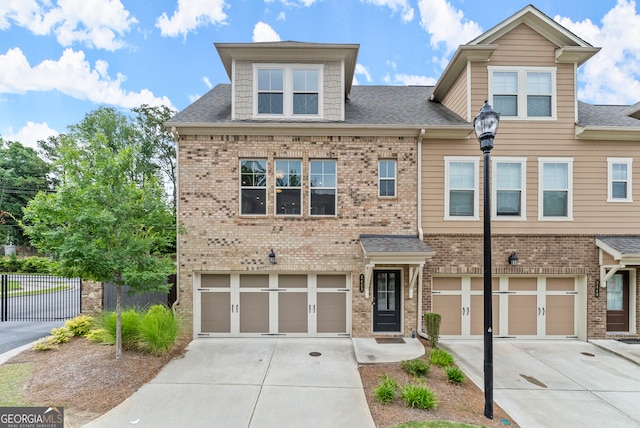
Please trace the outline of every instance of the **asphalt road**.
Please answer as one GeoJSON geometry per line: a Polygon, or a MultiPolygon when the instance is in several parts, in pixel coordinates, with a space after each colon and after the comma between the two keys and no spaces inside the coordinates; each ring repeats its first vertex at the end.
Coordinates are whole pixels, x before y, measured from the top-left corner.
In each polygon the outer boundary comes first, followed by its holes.
{"type": "Polygon", "coordinates": [[[65,319],[58,321],[16,321],[0,322],[0,355],[11,350],[30,343],[48,335],[52,329],[64,325],[65,319]]]}

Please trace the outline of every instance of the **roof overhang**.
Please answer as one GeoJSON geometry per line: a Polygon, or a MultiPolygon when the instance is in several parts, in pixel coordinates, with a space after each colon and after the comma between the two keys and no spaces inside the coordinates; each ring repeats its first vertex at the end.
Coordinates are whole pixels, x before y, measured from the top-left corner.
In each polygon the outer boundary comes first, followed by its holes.
{"type": "Polygon", "coordinates": [[[599,140],[622,141],[640,141],[640,128],[604,126],[584,126],[576,125],[575,130],[576,138],[583,140],[599,140]]]}
{"type": "Polygon", "coordinates": [[[416,236],[392,235],[360,235],[360,241],[364,254],[366,264],[376,265],[385,264],[408,264],[423,265],[427,258],[431,258],[435,253],[431,248],[416,236]]]}
{"type": "Polygon", "coordinates": [[[234,60],[260,61],[292,63],[311,61],[315,62],[324,61],[343,61],[345,68],[345,94],[347,98],[350,93],[356,65],[359,48],[360,44],[332,44],[297,42],[281,42],[237,43],[214,43],[229,78],[233,82],[232,65],[234,60]]]}
{"type": "Polygon", "coordinates": [[[577,63],[579,67],[581,65],[593,56],[600,51],[600,48],[594,47],[572,46],[566,46],[555,49],[555,59],[557,63],[577,63]]]}
{"type": "Polygon", "coordinates": [[[619,237],[596,237],[596,246],[600,249],[608,254],[622,265],[640,265],[640,236],[623,236],[619,237]]]}

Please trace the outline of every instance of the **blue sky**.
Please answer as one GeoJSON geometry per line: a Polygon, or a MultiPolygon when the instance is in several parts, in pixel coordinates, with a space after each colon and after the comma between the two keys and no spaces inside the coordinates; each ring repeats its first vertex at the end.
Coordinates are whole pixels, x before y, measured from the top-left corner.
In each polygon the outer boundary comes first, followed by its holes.
{"type": "Polygon", "coordinates": [[[181,110],[218,83],[227,83],[228,79],[213,44],[217,42],[244,42],[285,40],[360,44],[355,83],[366,85],[431,85],[436,82],[457,46],[473,39],[530,3],[602,51],[579,69],[579,99],[600,104],[633,104],[640,101],[640,16],[634,0],[426,0],[0,0],[0,137],[34,147],[37,140],[65,132],[68,125],[78,123],[86,113],[103,105],[115,107],[125,112],[144,103],[154,105],[163,104],[181,110]]]}

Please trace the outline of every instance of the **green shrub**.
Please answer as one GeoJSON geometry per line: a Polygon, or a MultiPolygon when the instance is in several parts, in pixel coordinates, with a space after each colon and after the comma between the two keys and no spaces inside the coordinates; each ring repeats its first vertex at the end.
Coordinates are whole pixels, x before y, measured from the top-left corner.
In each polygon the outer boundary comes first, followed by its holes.
{"type": "Polygon", "coordinates": [[[34,256],[22,258],[14,254],[7,257],[0,257],[0,272],[23,273],[30,273],[51,274],[55,271],[56,263],[47,258],[34,256]]]}
{"type": "Polygon", "coordinates": [[[51,330],[51,336],[53,336],[56,343],[61,344],[68,343],[71,337],[73,337],[73,333],[67,328],[63,326],[59,328],[55,328],[51,330]]]}
{"type": "Polygon", "coordinates": [[[97,329],[93,329],[88,332],[85,337],[92,343],[96,343],[113,344],[112,337],[108,334],[106,330],[102,328],[97,329]]]}
{"type": "Polygon", "coordinates": [[[453,364],[454,360],[452,355],[446,351],[438,348],[433,350],[432,351],[429,359],[430,363],[441,367],[445,367],[449,366],[453,364]]]}
{"type": "Polygon", "coordinates": [[[387,403],[391,401],[395,398],[398,386],[398,384],[396,380],[385,374],[380,377],[380,381],[378,385],[374,390],[375,397],[382,403],[387,403]]]}
{"type": "Polygon", "coordinates": [[[58,348],[58,343],[54,336],[50,335],[36,341],[34,345],[34,349],[38,351],[57,350],[58,348]]]}
{"type": "Polygon", "coordinates": [[[460,384],[465,380],[465,376],[463,372],[457,367],[453,366],[445,367],[445,371],[447,378],[450,383],[457,384],[455,385],[460,384]]]}
{"type": "Polygon", "coordinates": [[[400,362],[401,366],[406,372],[415,377],[427,377],[430,368],[428,363],[423,360],[419,359],[413,360],[404,360],[400,362]]]}
{"type": "Polygon", "coordinates": [[[434,313],[425,313],[424,316],[425,329],[429,338],[432,348],[435,349],[437,348],[439,340],[439,335],[441,320],[441,315],[434,313]]]}
{"type": "MultiPolygon", "coordinates": [[[[121,312],[121,328],[122,348],[128,350],[134,350],[138,348],[138,336],[139,326],[142,315],[134,309],[129,309],[121,312]]],[[[115,312],[103,312],[102,316],[100,317],[99,324],[105,331],[105,343],[109,343],[114,344],[116,341],[116,316],[115,312]]]]}
{"type": "Polygon", "coordinates": [[[402,399],[408,407],[417,408],[425,410],[431,410],[436,408],[438,403],[436,395],[432,390],[425,386],[413,384],[406,384],[402,391],[402,399]]]}
{"type": "Polygon", "coordinates": [[[94,322],[93,317],[86,315],[78,315],[78,316],[65,322],[65,327],[70,330],[73,334],[73,336],[86,336],[89,332],[94,322]]]}
{"type": "Polygon", "coordinates": [[[173,312],[168,308],[162,305],[155,305],[150,307],[146,313],[142,317],[138,326],[138,337],[140,346],[143,351],[149,352],[155,355],[163,355],[169,352],[175,343],[178,336],[179,323],[173,312]]]}

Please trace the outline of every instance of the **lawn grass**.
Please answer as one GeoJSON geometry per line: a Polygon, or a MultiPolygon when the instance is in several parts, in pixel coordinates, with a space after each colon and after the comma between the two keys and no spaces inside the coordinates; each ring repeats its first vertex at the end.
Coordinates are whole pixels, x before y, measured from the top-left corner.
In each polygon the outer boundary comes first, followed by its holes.
{"type": "Polygon", "coordinates": [[[33,365],[29,363],[23,363],[21,364],[4,364],[0,365],[0,407],[24,406],[30,404],[23,401],[22,394],[23,385],[30,377],[33,371],[33,365]]]}
{"type": "MultiPolygon", "coordinates": [[[[39,290],[25,291],[19,291],[9,292],[9,297],[14,297],[34,295],[44,294],[54,292],[67,290],[71,287],[67,286],[62,286],[58,286],[39,290]]],[[[11,290],[11,288],[8,289],[11,290]]]]}
{"type": "Polygon", "coordinates": [[[393,428],[478,428],[478,425],[473,425],[461,423],[452,422],[448,421],[425,421],[421,422],[410,422],[398,425],[393,428]]]}

